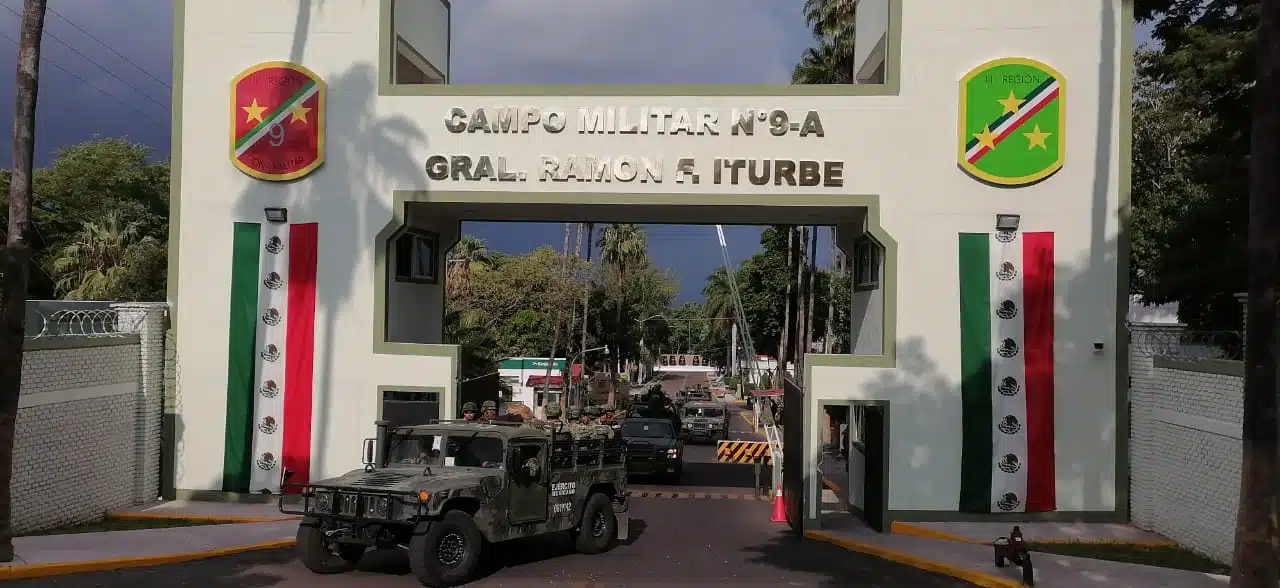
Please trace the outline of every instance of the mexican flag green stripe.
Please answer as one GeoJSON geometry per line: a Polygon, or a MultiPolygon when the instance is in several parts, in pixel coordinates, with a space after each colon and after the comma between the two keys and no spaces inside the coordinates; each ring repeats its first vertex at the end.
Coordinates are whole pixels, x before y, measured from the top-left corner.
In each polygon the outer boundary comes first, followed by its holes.
{"type": "Polygon", "coordinates": [[[235,223],[233,232],[231,290],[230,302],[226,412],[223,475],[223,492],[247,492],[250,485],[254,410],[255,370],[256,365],[255,344],[259,288],[258,284],[261,226],[256,223],[235,223]]]}
{"type": "Polygon", "coordinates": [[[962,448],[961,465],[960,512],[990,512],[991,452],[971,449],[990,445],[991,439],[989,424],[992,420],[992,410],[990,394],[992,377],[990,313],[991,303],[989,274],[990,238],[988,234],[962,234],[959,238],[959,258],[962,391],[962,448]]]}

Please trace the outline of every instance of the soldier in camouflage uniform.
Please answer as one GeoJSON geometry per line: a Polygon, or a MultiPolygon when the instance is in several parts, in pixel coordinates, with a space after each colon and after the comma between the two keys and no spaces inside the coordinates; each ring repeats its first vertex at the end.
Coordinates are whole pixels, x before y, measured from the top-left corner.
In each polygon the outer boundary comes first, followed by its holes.
{"type": "Polygon", "coordinates": [[[462,416],[464,420],[470,421],[474,421],[476,417],[477,407],[474,402],[465,402],[462,407],[462,416]]]}
{"type": "Polygon", "coordinates": [[[497,419],[497,402],[490,400],[482,402],[482,416],[483,420],[491,421],[497,419]]]}
{"type": "Polygon", "coordinates": [[[614,434],[612,427],[601,419],[605,407],[597,406],[588,407],[588,425],[593,432],[596,438],[605,439],[609,439],[613,438],[614,434]]]}
{"type": "Polygon", "coordinates": [[[573,438],[579,440],[591,439],[594,438],[594,432],[591,426],[585,422],[584,416],[580,410],[572,407],[568,412],[568,423],[566,428],[573,438]]]}

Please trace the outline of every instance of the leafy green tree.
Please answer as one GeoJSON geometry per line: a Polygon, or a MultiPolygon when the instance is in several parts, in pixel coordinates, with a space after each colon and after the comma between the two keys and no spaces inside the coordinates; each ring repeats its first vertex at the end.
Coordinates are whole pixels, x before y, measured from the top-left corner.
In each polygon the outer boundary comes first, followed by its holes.
{"type": "Polygon", "coordinates": [[[163,300],[165,283],[147,272],[165,269],[165,252],[164,244],[153,237],[142,235],[140,222],[123,223],[118,212],[110,211],[98,222],[86,222],[73,239],[58,252],[51,265],[56,291],[62,297],[75,300],[163,300]]]}
{"type": "MultiPolygon", "coordinates": [[[[612,288],[615,307],[615,324],[617,328],[614,333],[613,342],[618,351],[614,356],[614,375],[619,374],[626,358],[623,346],[623,308],[627,302],[627,292],[626,285],[630,274],[641,261],[647,258],[647,234],[637,225],[616,223],[603,229],[598,245],[602,264],[607,270],[612,288]]],[[[611,388],[609,405],[613,405],[617,391],[611,388]]]]}
{"type": "Polygon", "coordinates": [[[449,252],[447,259],[446,283],[448,296],[453,297],[465,296],[472,284],[474,273],[488,269],[492,261],[484,241],[473,236],[463,235],[449,252]]]}
{"type": "Polygon", "coordinates": [[[443,333],[445,341],[459,346],[459,361],[463,379],[478,377],[496,372],[500,358],[496,352],[498,348],[489,330],[485,328],[483,319],[474,311],[467,311],[454,308],[446,308],[443,326],[443,333]]]}

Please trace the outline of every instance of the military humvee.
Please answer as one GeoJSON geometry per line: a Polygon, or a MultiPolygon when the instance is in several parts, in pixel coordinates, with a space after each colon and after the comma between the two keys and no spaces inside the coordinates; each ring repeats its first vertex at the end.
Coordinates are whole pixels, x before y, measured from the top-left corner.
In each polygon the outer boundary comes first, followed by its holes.
{"type": "Polygon", "coordinates": [[[720,440],[728,440],[729,434],[728,412],[724,403],[705,401],[688,402],[682,409],[683,435],[686,441],[692,441],[702,439],[713,442],[720,440]]]}
{"type": "Polygon", "coordinates": [[[338,477],[304,484],[288,483],[289,471],[284,472],[283,490],[301,493],[301,505],[286,505],[283,493],[279,505],[281,512],[303,516],[297,535],[297,549],[305,567],[320,575],[351,571],[367,549],[407,549],[412,571],[422,584],[433,588],[463,584],[473,577],[484,545],[519,538],[562,532],[571,533],[578,551],[593,554],[609,550],[617,539],[626,539],[629,526],[625,445],[621,439],[575,440],[557,426],[502,422],[436,421],[423,425],[391,428],[386,421],[378,421],[378,438],[365,440],[363,468],[338,477]]]}

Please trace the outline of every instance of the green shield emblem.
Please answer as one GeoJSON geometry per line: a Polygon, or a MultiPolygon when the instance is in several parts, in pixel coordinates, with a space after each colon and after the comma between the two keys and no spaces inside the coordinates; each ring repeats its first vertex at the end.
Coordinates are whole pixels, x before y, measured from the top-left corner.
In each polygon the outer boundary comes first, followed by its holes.
{"type": "Polygon", "coordinates": [[[1005,58],[987,62],[968,73],[960,82],[959,166],[975,178],[1000,186],[1025,186],[1047,178],[1062,167],[1065,152],[1064,119],[1065,81],[1060,73],[1045,64],[1026,58],[1005,58]]]}

